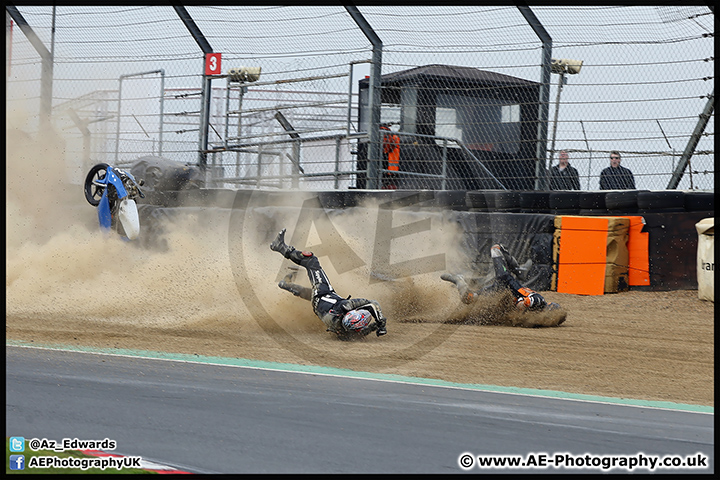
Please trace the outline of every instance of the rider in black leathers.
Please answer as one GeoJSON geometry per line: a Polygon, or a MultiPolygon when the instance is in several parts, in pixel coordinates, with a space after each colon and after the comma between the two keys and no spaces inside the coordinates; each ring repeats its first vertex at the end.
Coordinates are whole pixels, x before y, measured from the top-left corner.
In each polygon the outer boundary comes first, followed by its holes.
{"type": "Polygon", "coordinates": [[[521,275],[521,269],[517,261],[507,250],[503,245],[498,243],[491,246],[491,256],[495,273],[495,280],[492,285],[475,291],[470,288],[463,276],[445,273],[441,275],[441,279],[456,284],[462,303],[470,304],[475,302],[480,295],[504,290],[508,290],[514,295],[517,308],[522,311],[533,311],[552,310],[560,308],[557,303],[548,303],[542,295],[520,284],[516,277],[521,275]]]}
{"type": "Polygon", "coordinates": [[[295,272],[287,275],[278,285],[282,289],[286,290],[306,300],[311,301],[314,313],[321,319],[326,326],[328,331],[335,333],[342,339],[348,339],[357,336],[364,336],[375,330],[377,336],[386,335],[386,319],[383,315],[377,301],[361,298],[347,299],[338,295],[331,285],[326,274],[320,265],[318,258],[312,252],[298,251],[293,247],[285,244],[284,237],[286,229],[282,229],[270,246],[271,250],[281,253],[284,257],[305,268],[312,287],[310,288],[293,283],[295,272]],[[357,325],[352,322],[361,319],[357,325]]]}

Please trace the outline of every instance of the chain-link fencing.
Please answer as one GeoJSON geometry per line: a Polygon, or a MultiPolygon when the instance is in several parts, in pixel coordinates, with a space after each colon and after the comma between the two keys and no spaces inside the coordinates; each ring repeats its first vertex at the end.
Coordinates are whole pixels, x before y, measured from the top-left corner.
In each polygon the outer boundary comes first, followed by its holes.
{"type": "Polygon", "coordinates": [[[623,166],[632,172],[636,189],[714,190],[714,11],[706,6],[515,7],[511,6],[359,6],[359,19],[346,7],[270,6],[191,6],[184,9],[192,22],[183,22],[177,8],[168,6],[19,6],[6,8],[6,118],[38,133],[49,90],[52,124],[65,140],[68,181],[80,184],[89,165],[100,162],[130,165],[139,157],[161,156],[182,164],[206,165],[209,186],[320,189],[374,188],[483,189],[529,190],[554,188],[550,175],[565,150],[581,190],[599,190],[602,170],[610,166],[611,152],[618,152],[623,166]],[[220,56],[218,70],[210,76],[202,41],[220,56]],[[230,70],[260,72],[254,76],[230,75],[230,70]]]}

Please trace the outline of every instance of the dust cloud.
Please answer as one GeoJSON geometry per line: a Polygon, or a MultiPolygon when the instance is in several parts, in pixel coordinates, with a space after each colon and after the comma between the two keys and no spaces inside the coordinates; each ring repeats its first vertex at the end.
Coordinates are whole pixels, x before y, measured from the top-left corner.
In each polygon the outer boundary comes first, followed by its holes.
{"type": "MultiPolygon", "coordinates": [[[[312,222],[303,222],[302,204],[314,194],[307,192],[288,193],[279,203],[298,206],[285,208],[256,205],[250,199],[243,223],[243,230],[234,236],[243,240],[243,258],[234,258],[250,279],[249,284],[239,288],[261,300],[264,309],[280,327],[288,330],[301,329],[317,331],[322,325],[312,312],[309,302],[277,288],[277,282],[291,272],[295,264],[269,249],[269,244],[281,229],[286,228],[285,242],[300,250],[310,250],[317,256],[333,287],[340,296],[373,299],[379,302],[391,329],[393,324],[412,317],[419,321],[437,322],[442,320],[457,300],[453,290],[440,288],[440,275],[448,265],[456,265],[460,256],[462,234],[458,225],[444,219],[441,213],[393,212],[393,229],[430,217],[427,229],[408,236],[392,239],[377,231],[378,205],[371,202],[343,210],[325,210],[322,215],[312,216],[312,222]],[[391,265],[382,264],[385,274],[377,274],[379,243],[390,245],[391,265]],[[423,271],[423,260],[434,255],[445,257],[440,270],[423,271]],[[417,274],[405,276],[392,271],[392,264],[404,264],[416,269],[417,274]],[[307,235],[295,235],[297,230],[307,227],[307,235]]],[[[303,268],[295,274],[294,282],[309,287],[310,282],[303,268]]]]}
{"type": "MultiPolygon", "coordinates": [[[[298,219],[270,210],[265,215],[247,214],[247,232],[239,239],[244,244],[245,258],[232,260],[244,263],[253,281],[248,285],[238,285],[232,269],[228,245],[228,225],[230,213],[225,209],[182,209],[163,220],[162,228],[153,230],[162,233],[168,249],[142,248],[141,243],[123,241],[118,235],[102,233],[98,226],[96,209],[86,202],[82,189],[83,178],[68,178],[63,139],[51,132],[44,132],[41,141],[25,131],[32,130],[19,119],[8,119],[6,151],[6,317],[41,318],[51,323],[70,319],[174,329],[188,326],[213,330],[253,328],[252,314],[243,303],[242,293],[252,289],[282,328],[303,332],[322,332],[322,325],[311,311],[310,304],[278,288],[276,277],[284,272],[288,261],[270,250],[268,245],[282,225],[292,229],[298,219]]],[[[428,318],[442,311],[448,300],[447,295],[437,289],[438,272],[399,282],[369,284],[370,264],[340,275],[328,259],[333,257],[332,244],[322,261],[340,294],[378,299],[389,318],[422,309],[428,318]],[[410,302],[396,303],[401,298],[413,298],[410,302]]],[[[374,236],[374,213],[365,207],[333,217],[332,222],[349,247],[361,259],[371,258],[374,236]]],[[[412,250],[420,256],[428,249],[441,249],[455,232],[433,229],[437,237],[419,238],[423,246],[404,245],[402,250],[412,250]]],[[[297,282],[307,282],[304,272],[299,272],[297,282]]],[[[323,231],[322,221],[312,227],[323,231]]]]}
{"type": "Polygon", "coordinates": [[[227,260],[227,249],[216,235],[204,236],[190,228],[184,230],[182,221],[169,222],[164,232],[170,247],[164,252],[140,248],[136,243],[124,241],[115,234],[106,235],[99,230],[96,209],[85,201],[82,184],[85,178],[67,178],[63,140],[52,132],[43,132],[40,139],[26,132],[32,130],[21,119],[9,118],[6,129],[6,317],[40,318],[59,323],[66,319],[135,324],[160,328],[206,322],[235,323],[248,314],[239,299],[227,260]]]}
{"type": "MultiPolygon", "coordinates": [[[[323,324],[313,315],[310,303],[276,287],[279,279],[289,272],[290,262],[269,249],[269,244],[280,229],[286,227],[288,244],[300,219],[302,201],[310,192],[298,192],[281,204],[298,206],[281,209],[251,202],[244,213],[243,232],[233,232],[230,226],[233,212],[226,208],[183,208],[154,221],[163,223],[152,231],[163,236],[165,249],[146,248],[142,242],[126,242],[115,234],[103,234],[98,227],[96,209],[85,201],[81,178],[68,178],[63,139],[53,132],[43,132],[41,140],[31,135],[24,119],[8,118],[6,129],[6,317],[31,318],[60,323],[66,319],[175,330],[189,329],[221,334],[229,330],[259,329],[246,303],[247,294],[252,294],[280,327],[292,333],[323,333],[323,324]],[[230,258],[230,241],[243,243],[243,258],[230,258]],[[233,267],[245,270],[249,282],[240,284],[233,267]]],[[[318,245],[317,255],[339,295],[379,300],[391,330],[394,322],[446,322],[477,323],[478,312],[463,311],[455,289],[438,278],[445,271],[461,271],[468,262],[462,247],[462,231],[440,212],[394,211],[392,229],[420,221],[430,221],[418,232],[393,238],[391,233],[378,231],[378,204],[370,202],[344,210],[328,210],[310,223],[305,244],[296,246],[299,250],[318,245]],[[387,259],[378,262],[378,241],[388,246],[387,259]],[[423,271],[424,259],[443,259],[423,271]],[[404,273],[393,272],[392,265],[403,265],[404,273]]],[[[305,273],[299,270],[295,282],[310,285],[305,273]]]]}

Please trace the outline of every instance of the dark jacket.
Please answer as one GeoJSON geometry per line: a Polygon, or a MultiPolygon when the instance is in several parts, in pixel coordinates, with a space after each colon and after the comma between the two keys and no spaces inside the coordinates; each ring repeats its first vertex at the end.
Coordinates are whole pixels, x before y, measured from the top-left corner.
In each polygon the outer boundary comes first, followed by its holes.
{"type": "Polygon", "coordinates": [[[292,247],[286,247],[288,252],[284,256],[307,270],[308,277],[312,285],[311,289],[294,284],[291,291],[296,295],[311,301],[314,313],[326,324],[327,330],[341,335],[347,333],[341,321],[347,312],[357,309],[367,309],[373,317],[375,321],[363,329],[360,333],[364,335],[379,329],[385,329],[386,320],[382,313],[378,302],[362,298],[344,298],[338,295],[332,287],[326,274],[320,265],[318,258],[311,252],[297,250],[292,247]]]}
{"type": "Polygon", "coordinates": [[[580,190],[580,184],[578,171],[568,163],[567,167],[565,169],[561,170],[557,164],[550,169],[550,190],[580,190]]]}
{"type": "Polygon", "coordinates": [[[609,166],[601,171],[599,185],[601,190],[609,190],[636,189],[634,178],[631,170],[621,166],[615,167],[609,166]]]}
{"type": "Polygon", "coordinates": [[[371,300],[361,298],[343,299],[333,292],[331,296],[339,298],[333,308],[323,314],[321,311],[316,310],[316,313],[327,326],[327,331],[334,332],[342,339],[348,339],[355,335],[363,336],[379,329],[384,329],[386,324],[386,320],[382,314],[378,302],[371,300]],[[346,331],[342,323],[342,319],[350,310],[364,309],[368,310],[375,320],[360,331],[356,332],[346,331]]]}

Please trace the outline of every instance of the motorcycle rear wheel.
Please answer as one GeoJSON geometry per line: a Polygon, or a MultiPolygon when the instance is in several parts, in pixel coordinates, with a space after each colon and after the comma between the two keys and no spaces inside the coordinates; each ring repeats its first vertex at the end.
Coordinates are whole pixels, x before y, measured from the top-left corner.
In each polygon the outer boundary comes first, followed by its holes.
{"type": "Polygon", "coordinates": [[[93,183],[96,180],[103,180],[106,174],[107,174],[108,164],[104,163],[99,163],[91,168],[86,177],[84,185],[84,192],[86,200],[93,206],[96,207],[99,205],[105,187],[99,187],[93,183]]]}

